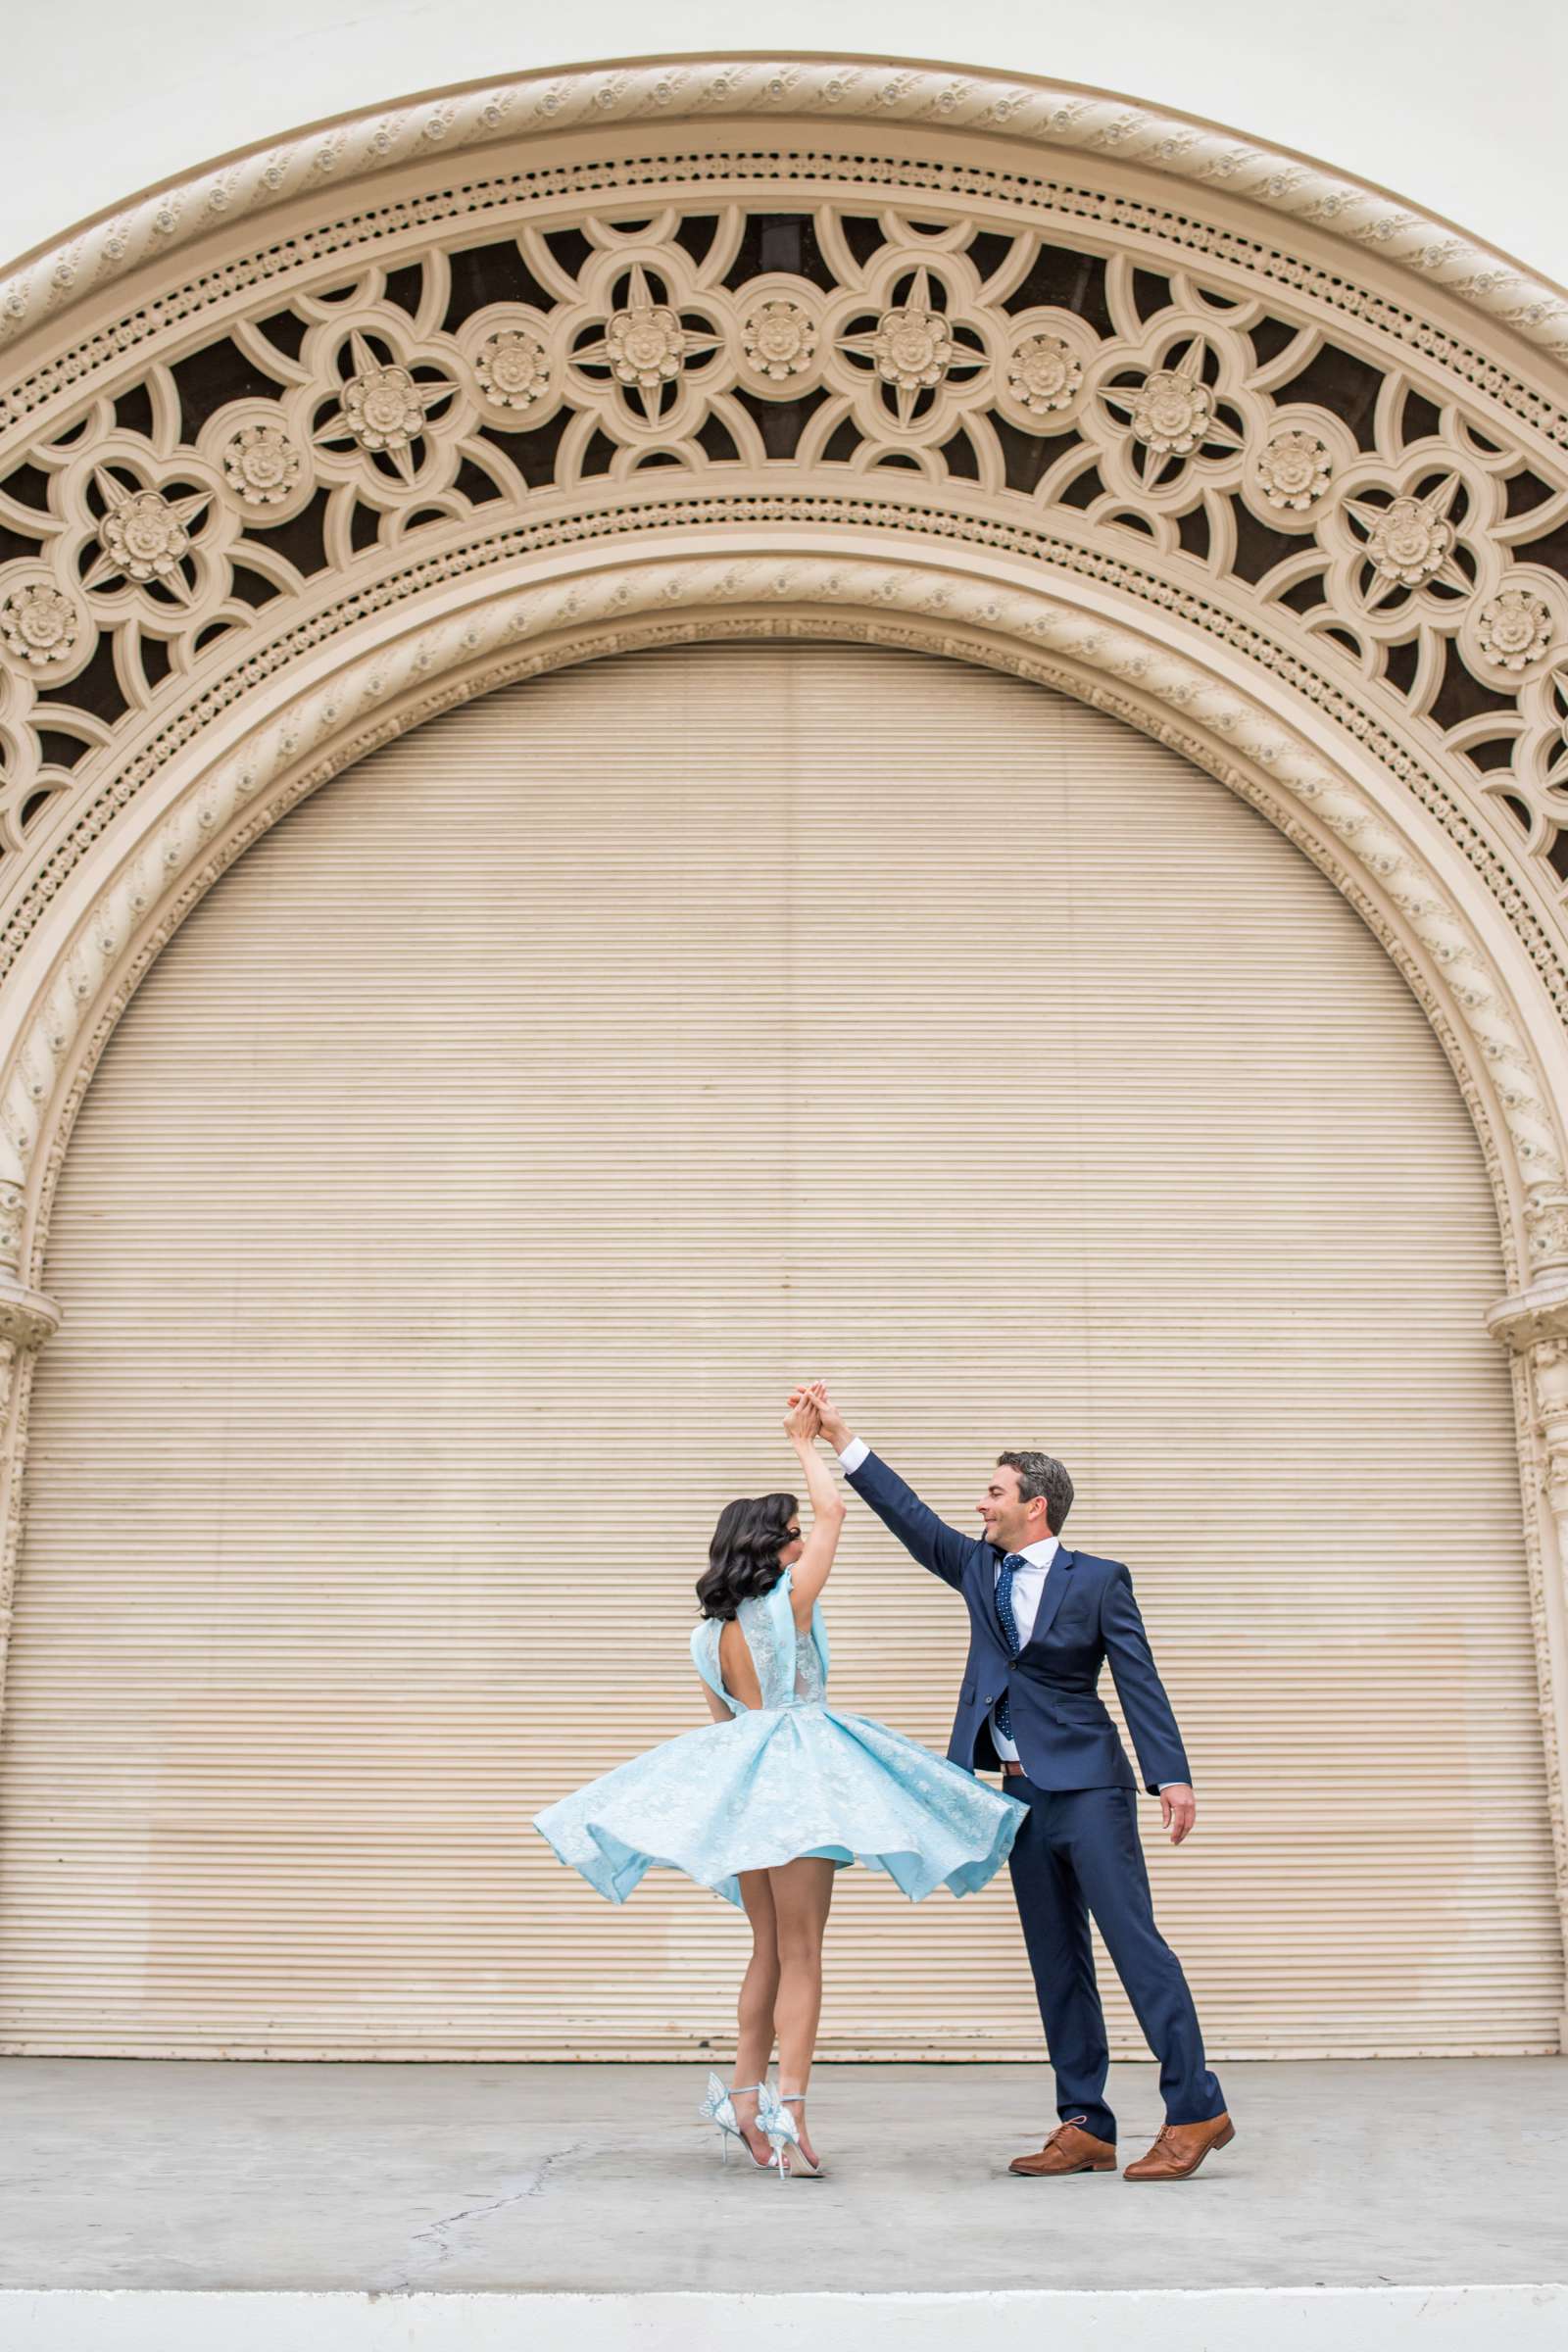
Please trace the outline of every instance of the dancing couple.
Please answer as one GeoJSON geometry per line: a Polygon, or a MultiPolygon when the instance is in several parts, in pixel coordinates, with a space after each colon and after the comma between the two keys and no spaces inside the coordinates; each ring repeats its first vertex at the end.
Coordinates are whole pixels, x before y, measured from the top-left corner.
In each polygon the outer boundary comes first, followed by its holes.
{"type": "Polygon", "coordinates": [[[650,1867],[674,1867],[746,1910],[754,1944],[740,1992],[734,2083],[711,2077],[702,2111],[758,2170],[813,2179],[824,2171],[805,2111],[820,2010],[822,1947],[836,1870],[857,1862],[886,1873],[915,1902],[944,1886],[959,1896],[985,1885],[1007,1860],[1055,2079],[1058,2124],[1038,2151],[1013,2158],[1009,2173],[1042,2179],[1117,2169],[1116,2122],[1104,2099],[1109,2053],[1090,1944],[1094,1918],[1159,2067],[1166,2121],[1147,2154],[1124,2169],[1128,2180],[1183,2180],[1235,2135],[1179,1961],[1157,1932],[1135,1816],[1137,1782],[1096,1685],[1107,1660],[1148,1788],[1176,1845],[1192,1831],[1196,1808],[1186,1757],[1124,1565],[1061,1544],[1074,1489],[1062,1464],[1038,1450],[1002,1453],[978,1501],[979,1537],[948,1527],[849,1427],[819,1381],[794,1391],[783,1426],[801,1461],[812,1521],[804,1534],[796,1495],[783,1492],[726,1504],[712,1538],[691,1645],[712,1722],[630,1760],[540,1813],[535,1822],[560,1857],[612,1902],[624,1901],[650,1867]],[[970,1642],[947,1761],[876,1721],[827,1707],[828,1644],[820,1604],[847,1511],[817,1442],[834,1448],[851,1487],[917,1561],[965,1599],[970,1642]],[[1001,1773],[1000,1793],[975,1779],[976,1768],[1001,1773]],[[776,2041],[779,2087],[766,2080],[776,2041]]]}

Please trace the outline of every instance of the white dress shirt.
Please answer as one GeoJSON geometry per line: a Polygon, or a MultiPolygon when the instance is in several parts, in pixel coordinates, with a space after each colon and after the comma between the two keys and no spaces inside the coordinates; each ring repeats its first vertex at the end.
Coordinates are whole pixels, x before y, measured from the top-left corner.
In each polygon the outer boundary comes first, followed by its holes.
{"type": "MultiPolygon", "coordinates": [[[[1060,1546],[1056,1537],[1050,1537],[1026,1547],[1022,1553],[1005,1555],[1020,1558],[1028,1565],[1013,1572],[1012,1606],[1017,1629],[1020,1652],[1030,1641],[1050,1566],[1060,1546]]],[[[847,1475],[860,1467],[870,1450],[865,1441],[854,1436],[838,1457],[847,1475]]],[[[1021,1761],[1015,1742],[1001,1732],[993,1708],[989,1720],[992,1739],[999,1758],[1004,1761],[1021,1761]]],[[[994,1590],[1003,1570],[1000,1560],[994,1569],[994,1590]]],[[[1175,1784],[1161,1783],[1160,1790],[1175,1784]]]]}

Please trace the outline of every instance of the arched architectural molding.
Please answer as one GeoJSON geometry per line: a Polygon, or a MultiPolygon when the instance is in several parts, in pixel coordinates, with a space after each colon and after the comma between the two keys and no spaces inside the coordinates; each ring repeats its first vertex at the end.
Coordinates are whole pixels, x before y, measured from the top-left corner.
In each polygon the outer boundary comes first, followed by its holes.
{"type": "Polygon", "coordinates": [[[630,58],[461,85],[308,125],[156,185],[22,257],[0,284],[0,349],[49,322],[91,291],[132,279],[147,266],[167,278],[176,258],[199,249],[215,230],[266,220],[304,196],[318,213],[332,208],[338,191],[386,182],[437,156],[445,172],[480,166],[516,145],[567,132],[735,120],[752,122],[912,126],[919,136],[1005,137],[1041,157],[1112,159],[1120,171],[1154,173],[1183,201],[1195,188],[1234,198],[1273,217],[1291,246],[1321,227],[1473,306],[1480,318],[1514,330],[1555,358],[1568,358],[1568,292],[1449,221],[1325,163],[1234,129],[1116,92],[926,60],[787,53],[630,58]]]}
{"type": "Polygon", "coordinates": [[[4,1631],[15,1566],[29,1370],[56,1314],[46,1296],[49,1208],[76,1108],[120,1011],[182,916],[260,831],[375,744],[500,683],[616,651],[730,635],[812,633],[932,650],[1063,688],[1156,735],[1255,805],[1333,879],[1399,965],[1456,1070],[1494,1184],[1509,1294],[1493,1320],[1513,1348],[1544,1736],[1567,1945],[1568,1857],[1559,1757],[1567,1744],[1568,1341],[1568,410],[1551,301],[1401,225],[1306,168],[1114,102],[932,70],[742,61],[638,66],[439,98],[247,157],[90,229],[43,281],[25,271],[0,417],[0,1369],[6,1374],[4,1631]]]}
{"type": "Polygon", "coordinates": [[[312,662],[290,662],[230,706],[230,724],[180,748],[72,873],[7,978],[32,1018],[13,1036],[0,1122],[23,1191],[16,1269],[36,1282],[43,1276],[49,1200],[72,1111],[111,1026],[153,953],[235,855],[300,798],[382,743],[481,691],[604,654],[736,635],[808,633],[915,647],[1008,669],[1089,700],[1165,741],[1255,804],[1328,872],[1370,923],[1423,1004],[1465,1089],[1494,1187],[1505,1255],[1514,1270],[1552,1246],[1565,1166],[1553,1090],[1568,1074],[1568,1047],[1548,1022],[1530,1025],[1488,947],[1492,910],[1447,836],[1397,803],[1375,760],[1337,758],[1249,678],[1194,659],[1178,633],[1140,613],[1136,626],[1111,599],[1049,591],[1011,565],[959,547],[936,560],[905,545],[804,546],[801,532],[761,531],[735,552],[661,542],[545,558],[528,584],[467,575],[390,610],[379,628],[327,641],[312,662]]]}

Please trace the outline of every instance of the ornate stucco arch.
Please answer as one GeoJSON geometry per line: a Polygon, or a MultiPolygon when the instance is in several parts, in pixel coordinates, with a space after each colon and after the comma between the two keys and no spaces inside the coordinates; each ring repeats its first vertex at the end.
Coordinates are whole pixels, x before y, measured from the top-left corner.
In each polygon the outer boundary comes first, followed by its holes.
{"type": "Polygon", "coordinates": [[[1546,1761],[1567,1936],[1568,1862],[1559,1758],[1568,1738],[1568,297],[1374,191],[1220,130],[1099,94],[918,65],[747,59],[640,62],[443,94],[308,131],[156,191],[23,264],[0,289],[0,1346],[5,1360],[6,1603],[16,1559],[29,1369],[58,1315],[46,1293],[49,1207],[75,1110],[120,1010],[183,914],[259,831],[373,745],[505,680],[628,648],[737,634],[823,634],[932,650],[1054,684],[1158,735],[1258,807],[1336,881],[1400,967],[1456,1069],[1492,1176],[1509,1290],[1493,1318],[1513,1358],[1546,1761]]]}

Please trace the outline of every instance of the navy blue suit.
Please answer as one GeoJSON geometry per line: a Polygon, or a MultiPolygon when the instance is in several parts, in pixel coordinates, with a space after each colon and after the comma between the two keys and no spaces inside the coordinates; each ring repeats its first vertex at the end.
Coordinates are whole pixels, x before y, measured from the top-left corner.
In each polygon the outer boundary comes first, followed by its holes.
{"type": "Polygon", "coordinates": [[[1004,1780],[1003,1790],[1030,1807],[1009,1857],[1011,1874],[1056,2082],[1058,2115],[1112,2142],[1117,2129],[1103,2097],[1109,2055],[1093,1964],[1089,1920],[1093,1915],[1160,2068],[1168,2123],[1203,2122],[1225,2110],[1219,2084],[1205,2064],[1197,2015],[1179,1962],[1156,1929],[1135,1815],[1137,1781],[1097,1686],[1102,1666],[1108,1661],[1147,1788],[1192,1780],[1177,1726],[1156,1670],[1125,1565],[1061,1546],[1051,1563],[1030,1638],[1014,1660],[995,1604],[998,1548],[948,1526],[872,1451],[848,1482],[922,1565],[963,1595],[969,1614],[969,1651],[947,1754],[966,1770],[1000,1766],[990,1730],[991,1709],[1004,1691],[1024,1776],[1004,1780]]]}

